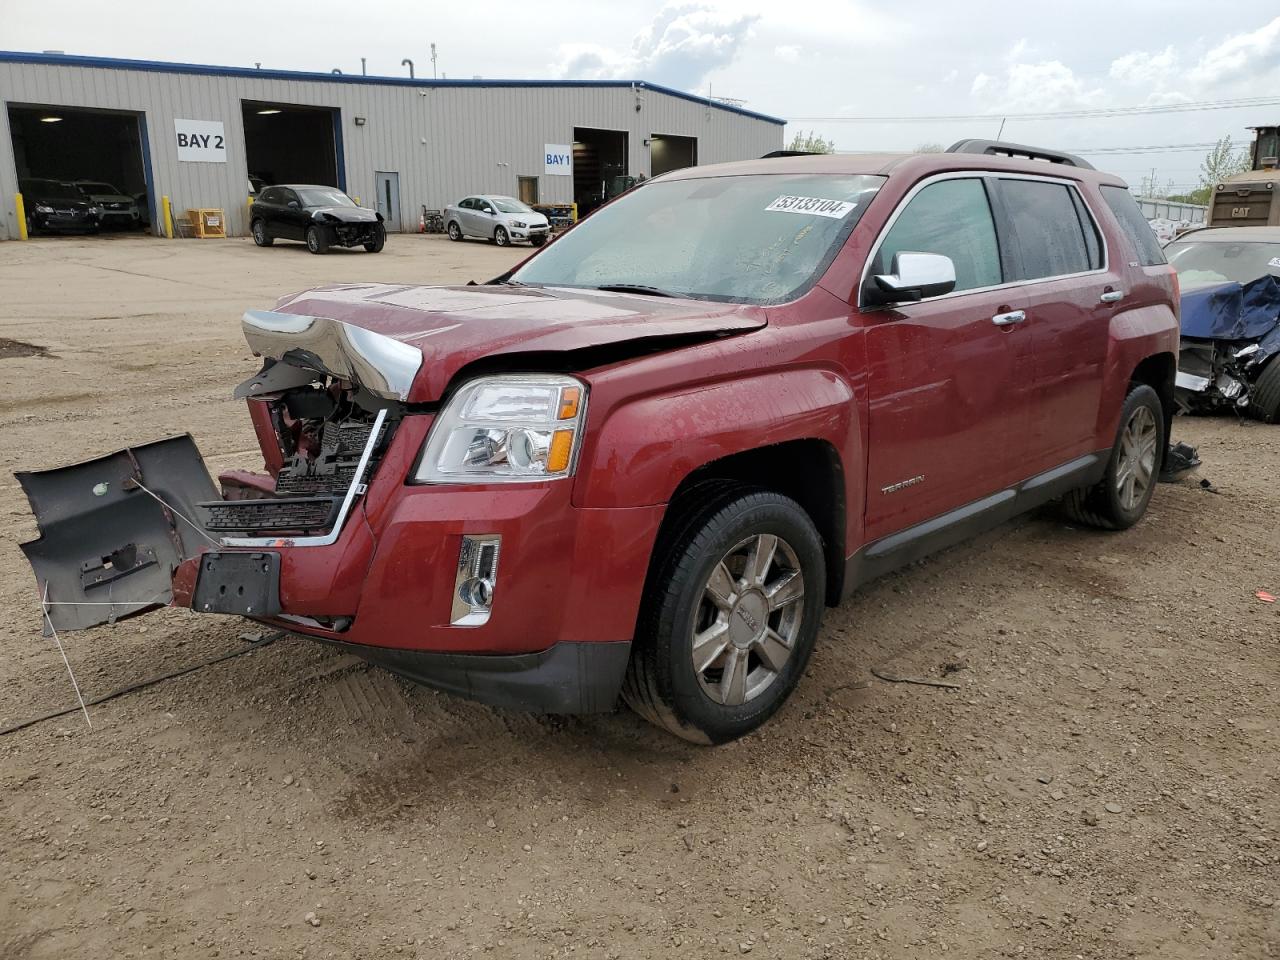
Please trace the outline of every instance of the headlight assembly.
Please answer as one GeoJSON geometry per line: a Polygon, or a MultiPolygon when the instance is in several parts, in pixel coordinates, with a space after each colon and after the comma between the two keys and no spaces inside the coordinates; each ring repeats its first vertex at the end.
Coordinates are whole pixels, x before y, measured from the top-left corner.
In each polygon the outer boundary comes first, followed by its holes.
{"type": "Polygon", "coordinates": [[[522,229],[527,227],[526,222],[519,220],[513,220],[512,225],[513,227],[522,229]]]}
{"type": "Polygon", "coordinates": [[[586,410],[587,388],[579,379],[562,375],[512,375],[482,377],[464,384],[433,423],[412,479],[419,482],[462,483],[527,482],[572,476],[580,448],[586,410]]]}

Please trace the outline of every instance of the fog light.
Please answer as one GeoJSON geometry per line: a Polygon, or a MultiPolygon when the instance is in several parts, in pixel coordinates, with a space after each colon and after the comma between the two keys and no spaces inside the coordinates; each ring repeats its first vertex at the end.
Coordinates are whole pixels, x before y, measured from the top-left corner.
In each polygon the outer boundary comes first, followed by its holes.
{"type": "Polygon", "coordinates": [[[450,622],[454,625],[477,626],[486,623],[490,615],[494,597],[499,550],[501,537],[495,534],[465,535],[461,541],[450,622]]]}

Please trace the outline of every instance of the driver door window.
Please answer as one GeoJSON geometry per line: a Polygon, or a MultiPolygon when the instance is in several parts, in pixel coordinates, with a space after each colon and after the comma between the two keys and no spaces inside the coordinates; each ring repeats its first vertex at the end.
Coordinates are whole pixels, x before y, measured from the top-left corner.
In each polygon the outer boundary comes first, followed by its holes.
{"type": "Polygon", "coordinates": [[[910,200],[886,235],[870,271],[874,274],[889,273],[895,254],[903,251],[941,254],[950,258],[955,268],[956,277],[955,292],[993,286],[1002,283],[1000,251],[990,206],[982,179],[974,178],[940,180],[924,188],[910,200]]]}

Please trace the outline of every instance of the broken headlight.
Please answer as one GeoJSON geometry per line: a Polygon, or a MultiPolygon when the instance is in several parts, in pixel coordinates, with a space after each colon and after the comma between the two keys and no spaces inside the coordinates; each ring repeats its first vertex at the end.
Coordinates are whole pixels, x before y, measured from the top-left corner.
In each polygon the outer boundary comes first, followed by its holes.
{"type": "Polygon", "coordinates": [[[578,455],[585,418],[587,386],[575,378],[561,375],[507,375],[478,378],[462,386],[434,422],[412,479],[420,482],[455,483],[526,482],[571,476],[578,455]]]}

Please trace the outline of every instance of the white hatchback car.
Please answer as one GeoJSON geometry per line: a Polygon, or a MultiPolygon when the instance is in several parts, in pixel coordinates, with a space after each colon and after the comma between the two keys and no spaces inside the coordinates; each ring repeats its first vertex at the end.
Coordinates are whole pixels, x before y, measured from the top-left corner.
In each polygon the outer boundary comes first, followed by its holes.
{"type": "Polygon", "coordinates": [[[527,240],[534,246],[544,245],[550,233],[550,226],[546,217],[515,198],[505,196],[477,195],[447,206],[444,212],[447,233],[452,241],[460,241],[466,237],[477,237],[491,240],[501,247],[513,242],[527,240]]]}

